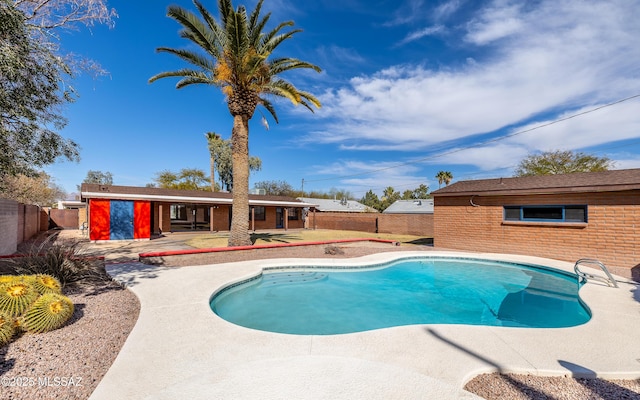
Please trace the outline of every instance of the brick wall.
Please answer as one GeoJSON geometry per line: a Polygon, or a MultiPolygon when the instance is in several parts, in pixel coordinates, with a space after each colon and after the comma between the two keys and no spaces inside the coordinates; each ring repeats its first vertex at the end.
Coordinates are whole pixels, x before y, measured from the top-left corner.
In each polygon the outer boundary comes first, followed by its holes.
{"type": "Polygon", "coordinates": [[[413,235],[425,237],[433,237],[433,214],[392,214],[370,213],[346,213],[316,212],[314,217],[313,213],[309,213],[309,228],[339,230],[353,230],[374,233],[388,233],[413,235]]]}
{"type": "Polygon", "coordinates": [[[19,204],[15,201],[0,199],[0,255],[11,254],[16,251],[18,242],[17,240],[18,222],[18,210],[19,204]]]}
{"type": "Polygon", "coordinates": [[[594,258],[603,262],[612,272],[625,277],[640,277],[640,191],[629,191],[625,192],[593,193],[523,196],[477,196],[472,199],[477,208],[470,204],[470,196],[458,197],[435,196],[434,243],[436,247],[462,250],[530,255],[574,262],[581,258],[594,258]],[[573,224],[503,223],[503,205],[551,205],[586,204],[588,208],[588,224],[573,224]]]}

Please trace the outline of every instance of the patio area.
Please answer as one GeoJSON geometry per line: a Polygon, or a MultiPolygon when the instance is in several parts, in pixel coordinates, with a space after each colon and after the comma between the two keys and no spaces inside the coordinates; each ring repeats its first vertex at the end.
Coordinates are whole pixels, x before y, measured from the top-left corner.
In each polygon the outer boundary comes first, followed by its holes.
{"type": "MultiPolygon", "coordinates": [[[[320,336],[287,335],[253,330],[234,325],[216,316],[208,306],[212,294],[228,284],[259,274],[264,267],[275,265],[350,265],[384,261],[415,253],[405,251],[384,253],[349,259],[289,259],[256,260],[178,268],[151,266],[139,263],[111,264],[107,271],[137,295],[141,303],[139,319],[114,363],[92,395],[93,400],[118,398],[139,399],[211,398],[262,399],[296,398],[315,399],[367,399],[478,398],[461,389],[476,374],[495,371],[564,376],[614,378],[640,378],[640,345],[637,340],[637,328],[640,324],[640,294],[635,283],[620,282],[620,288],[615,289],[596,283],[587,283],[579,294],[592,311],[593,317],[588,323],[577,327],[556,329],[535,329],[456,325],[413,325],[342,335],[320,336]]],[[[573,264],[534,257],[475,253],[475,257],[544,265],[571,271],[573,264]]],[[[431,251],[427,255],[470,256],[470,253],[431,251]]]]}

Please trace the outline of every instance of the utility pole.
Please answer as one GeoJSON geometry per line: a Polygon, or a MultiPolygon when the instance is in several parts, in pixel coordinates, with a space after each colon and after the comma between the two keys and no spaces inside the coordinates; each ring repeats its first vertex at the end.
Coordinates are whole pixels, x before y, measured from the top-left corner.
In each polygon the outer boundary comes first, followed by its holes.
{"type": "Polygon", "coordinates": [[[305,192],[304,194],[304,178],[302,178],[301,184],[302,182],[301,188],[302,194],[304,197],[305,192]]]}

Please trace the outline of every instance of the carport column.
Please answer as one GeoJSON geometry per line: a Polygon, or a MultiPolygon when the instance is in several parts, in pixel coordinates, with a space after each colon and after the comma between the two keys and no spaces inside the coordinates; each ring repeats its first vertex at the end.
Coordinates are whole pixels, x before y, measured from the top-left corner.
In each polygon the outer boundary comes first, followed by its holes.
{"type": "Polygon", "coordinates": [[[285,231],[288,230],[288,208],[284,208],[284,227],[285,231]]]}
{"type": "Polygon", "coordinates": [[[316,230],[317,227],[316,222],[316,210],[314,206],[313,213],[313,230],[316,230]]]}
{"type": "Polygon", "coordinates": [[[251,207],[251,228],[254,233],[255,231],[255,207],[251,207]]]}
{"type": "Polygon", "coordinates": [[[214,206],[210,206],[210,222],[209,220],[210,226],[210,232],[214,232],[214,214],[213,216],[214,210],[214,206]]]}
{"type": "Polygon", "coordinates": [[[162,231],[163,225],[163,205],[164,204],[160,203],[158,205],[159,212],[158,221],[158,231],[159,235],[162,231]]]}

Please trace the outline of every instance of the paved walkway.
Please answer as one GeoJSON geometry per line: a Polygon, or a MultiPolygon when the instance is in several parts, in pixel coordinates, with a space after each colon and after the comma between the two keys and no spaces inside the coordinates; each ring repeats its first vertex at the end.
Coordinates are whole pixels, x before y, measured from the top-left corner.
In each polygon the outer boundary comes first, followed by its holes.
{"type": "MultiPolygon", "coordinates": [[[[213,293],[227,285],[257,275],[264,266],[309,264],[309,259],[280,259],[176,268],[164,268],[135,263],[110,265],[108,271],[114,278],[126,284],[141,300],[141,309],[138,321],[114,363],[92,395],[91,400],[114,399],[318,399],[433,399],[478,398],[461,389],[468,380],[480,373],[497,371],[552,375],[597,376],[605,378],[640,378],[640,342],[637,337],[640,324],[640,294],[635,283],[621,283],[618,290],[595,283],[586,284],[579,293],[593,313],[592,319],[584,325],[559,329],[533,329],[454,325],[414,325],[341,335],[315,336],[285,335],[242,328],[219,318],[209,309],[209,301],[213,293]]],[[[312,261],[314,265],[329,265],[380,262],[399,256],[394,253],[385,253],[354,259],[321,259],[312,261]]],[[[477,254],[481,258],[492,258],[552,266],[566,270],[573,270],[569,263],[522,256],[502,256],[477,254]]],[[[428,255],[463,255],[469,258],[469,253],[447,253],[435,251],[428,255]]],[[[409,256],[412,252],[401,252],[400,256],[409,256]]]]}

